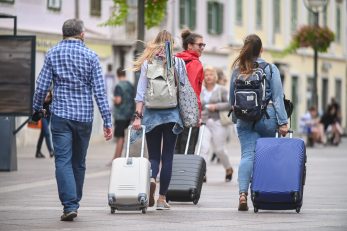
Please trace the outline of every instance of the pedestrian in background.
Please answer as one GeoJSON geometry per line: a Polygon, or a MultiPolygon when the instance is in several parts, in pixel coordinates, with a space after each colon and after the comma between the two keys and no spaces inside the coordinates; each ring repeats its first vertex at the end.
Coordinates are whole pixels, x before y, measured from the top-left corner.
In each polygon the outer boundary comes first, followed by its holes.
{"type": "Polygon", "coordinates": [[[225,179],[226,183],[227,182],[231,181],[233,173],[233,168],[232,168],[227,154],[225,150],[225,145],[230,131],[227,125],[223,125],[221,122],[220,113],[222,111],[229,111],[231,107],[228,98],[228,91],[224,86],[217,84],[218,76],[215,68],[209,66],[204,68],[204,86],[202,90],[201,97],[202,109],[202,121],[206,123],[206,127],[203,139],[201,150],[201,155],[206,159],[209,153],[215,153],[218,158],[222,164],[226,172],[225,179]]]}
{"type": "Polygon", "coordinates": [[[105,80],[105,86],[108,103],[110,107],[110,109],[112,109],[113,103],[113,92],[115,84],[115,76],[113,72],[113,68],[112,64],[108,64],[107,67],[107,71],[104,76],[105,80]]]}
{"type": "Polygon", "coordinates": [[[116,139],[116,146],[115,153],[113,159],[120,157],[122,153],[125,139],[124,140],[125,135],[125,131],[128,127],[134,114],[135,109],[134,92],[134,88],[132,84],[126,79],[126,71],[121,67],[117,69],[117,73],[118,83],[115,87],[114,92],[113,103],[114,105],[113,109],[114,123],[114,136],[116,139]]]}
{"type": "Polygon", "coordinates": [[[330,106],[329,104],[326,112],[325,112],[320,120],[320,124],[321,123],[324,130],[324,136],[326,137],[326,141],[330,141],[328,142],[332,144],[337,146],[340,143],[341,139],[341,135],[343,134],[343,130],[340,124],[339,111],[338,113],[339,107],[335,104],[330,104],[330,106]]]}
{"type": "MultiPolygon", "coordinates": [[[[176,54],[176,56],[183,59],[186,65],[187,74],[190,82],[197,96],[199,107],[201,113],[201,104],[200,97],[203,81],[204,80],[203,67],[199,59],[206,45],[203,40],[203,38],[200,34],[193,33],[189,30],[184,30],[181,34],[182,40],[182,44],[184,51],[176,54]]],[[[175,150],[176,153],[184,153],[187,141],[189,130],[189,128],[184,128],[184,130],[178,137],[175,150]]],[[[188,149],[188,154],[193,154],[195,149],[196,144],[198,139],[199,127],[194,127],[196,128],[192,128],[191,136],[188,149]]]]}
{"type": "Polygon", "coordinates": [[[41,118],[42,125],[39,138],[37,144],[36,153],[35,157],[38,158],[45,158],[45,157],[41,151],[42,144],[44,138],[45,140],[50,157],[54,156],[53,146],[51,138],[51,135],[49,127],[51,115],[50,109],[50,105],[52,101],[52,92],[53,91],[49,90],[46,96],[43,104],[43,108],[45,111],[45,117],[41,118]]]}
{"type": "Polygon", "coordinates": [[[301,133],[307,136],[307,138],[306,143],[307,147],[313,147],[315,143],[320,143],[325,144],[326,142],[326,138],[324,132],[324,127],[320,122],[320,118],[317,110],[315,106],[311,106],[308,110],[300,119],[300,127],[301,133]]]}
{"type": "Polygon", "coordinates": [[[63,207],[62,221],[72,221],[76,217],[83,190],[83,186],[86,168],[86,156],[92,129],[93,115],[93,94],[104,122],[104,138],[109,141],[112,137],[112,128],[111,114],[105,92],[105,85],[101,67],[96,53],[86,47],[84,43],[84,25],[83,21],[76,19],[70,19],[65,21],[62,28],[63,40],[49,50],[45,58],[45,62],[36,82],[36,88],[33,103],[33,108],[36,113],[42,110],[43,101],[50,87],[53,82],[53,97],[51,110],[52,114],[51,121],[51,128],[55,157],[56,178],[57,182],[59,197],[63,207]]]}
{"type": "MultiPolygon", "coordinates": [[[[170,209],[170,205],[166,201],[166,195],[171,178],[172,170],[173,157],[177,136],[183,129],[183,124],[179,112],[178,106],[171,108],[154,109],[145,104],[146,100],[145,95],[152,92],[147,88],[149,83],[148,76],[149,65],[159,61],[166,69],[166,62],[171,62],[165,57],[168,57],[165,51],[165,43],[170,42],[173,46],[173,39],[171,34],[167,30],[159,32],[153,42],[149,43],[140,57],[135,61],[134,66],[135,71],[141,70],[135,101],[136,101],[136,108],[133,125],[134,129],[141,129],[141,124],[146,126],[146,137],[149,159],[152,168],[151,177],[149,201],[149,206],[152,207],[155,203],[154,197],[156,186],[156,180],[160,167],[160,182],[159,197],[157,201],[157,210],[165,210],[170,209]]],[[[176,57],[174,63],[178,76],[178,81],[183,82],[182,76],[186,74],[183,61],[180,62],[176,57]]],[[[173,78],[167,81],[174,82],[174,76],[172,72],[170,76],[167,70],[165,78],[173,78]]],[[[170,57],[172,60],[174,57],[170,57]]]]}
{"type": "MultiPolygon", "coordinates": [[[[241,159],[238,172],[239,191],[240,197],[238,211],[248,211],[247,197],[252,174],[253,163],[255,154],[255,148],[257,139],[261,137],[274,137],[277,127],[279,130],[280,135],[285,135],[288,131],[287,120],[287,116],[284,105],[283,98],[284,95],[280,76],[278,68],[274,64],[270,64],[265,67],[266,79],[266,101],[269,101],[266,111],[268,115],[268,119],[264,114],[261,119],[255,122],[237,119],[237,125],[238,135],[241,146],[241,159]],[[270,72],[272,68],[272,75],[270,72]]],[[[232,66],[233,68],[232,76],[230,84],[230,101],[233,106],[235,99],[234,93],[235,87],[235,80],[240,77],[248,80],[255,67],[265,64],[265,60],[260,57],[263,50],[261,39],[256,34],[251,34],[246,37],[240,52],[232,66]]]]}

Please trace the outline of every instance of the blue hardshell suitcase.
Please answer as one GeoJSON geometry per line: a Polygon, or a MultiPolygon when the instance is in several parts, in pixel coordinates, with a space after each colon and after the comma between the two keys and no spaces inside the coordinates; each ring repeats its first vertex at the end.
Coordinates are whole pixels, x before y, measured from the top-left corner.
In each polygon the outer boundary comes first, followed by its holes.
{"type": "Polygon", "coordinates": [[[255,157],[254,161],[251,188],[251,197],[254,208],[254,212],[258,212],[259,209],[266,210],[289,210],[294,209],[299,214],[303,201],[303,192],[306,174],[306,148],[303,140],[298,138],[292,138],[292,131],[290,134],[290,138],[260,138],[257,140],[255,157]]]}

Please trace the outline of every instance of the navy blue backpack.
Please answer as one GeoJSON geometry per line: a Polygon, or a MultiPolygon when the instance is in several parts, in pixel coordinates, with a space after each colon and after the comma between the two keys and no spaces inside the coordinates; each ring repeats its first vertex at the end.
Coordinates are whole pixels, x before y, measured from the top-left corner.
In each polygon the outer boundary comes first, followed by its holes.
{"type": "Polygon", "coordinates": [[[234,93],[235,99],[233,104],[235,116],[239,119],[247,121],[252,121],[254,122],[260,120],[264,114],[268,117],[266,112],[266,108],[269,102],[265,97],[266,89],[266,74],[264,70],[269,63],[260,63],[255,62],[255,66],[253,71],[250,75],[239,74],[235,81],[235,88],[234,93]]]}

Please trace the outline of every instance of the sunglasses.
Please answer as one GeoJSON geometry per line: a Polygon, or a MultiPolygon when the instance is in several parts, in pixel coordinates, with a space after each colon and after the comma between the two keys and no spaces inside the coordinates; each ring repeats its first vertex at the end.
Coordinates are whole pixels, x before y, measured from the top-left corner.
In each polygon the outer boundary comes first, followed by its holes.
{"type": "Polygon", "coordinates": [[[198,45],[200,49],[201,48],[205,48],[206,44],[204,43],[192,43],[198,45]]]}

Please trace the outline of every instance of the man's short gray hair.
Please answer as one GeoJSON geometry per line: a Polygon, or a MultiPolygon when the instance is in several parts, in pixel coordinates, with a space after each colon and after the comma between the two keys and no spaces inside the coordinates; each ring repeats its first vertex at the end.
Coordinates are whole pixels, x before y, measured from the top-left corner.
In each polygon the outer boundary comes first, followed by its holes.
{"type": "Polygon", "coordinates": [[[84,31],[84,24],[82,20],[76,19],[70,19],[66,21],[65,21],[62,28],[63,37],[71,37],[79,35],[84,31]]]}

